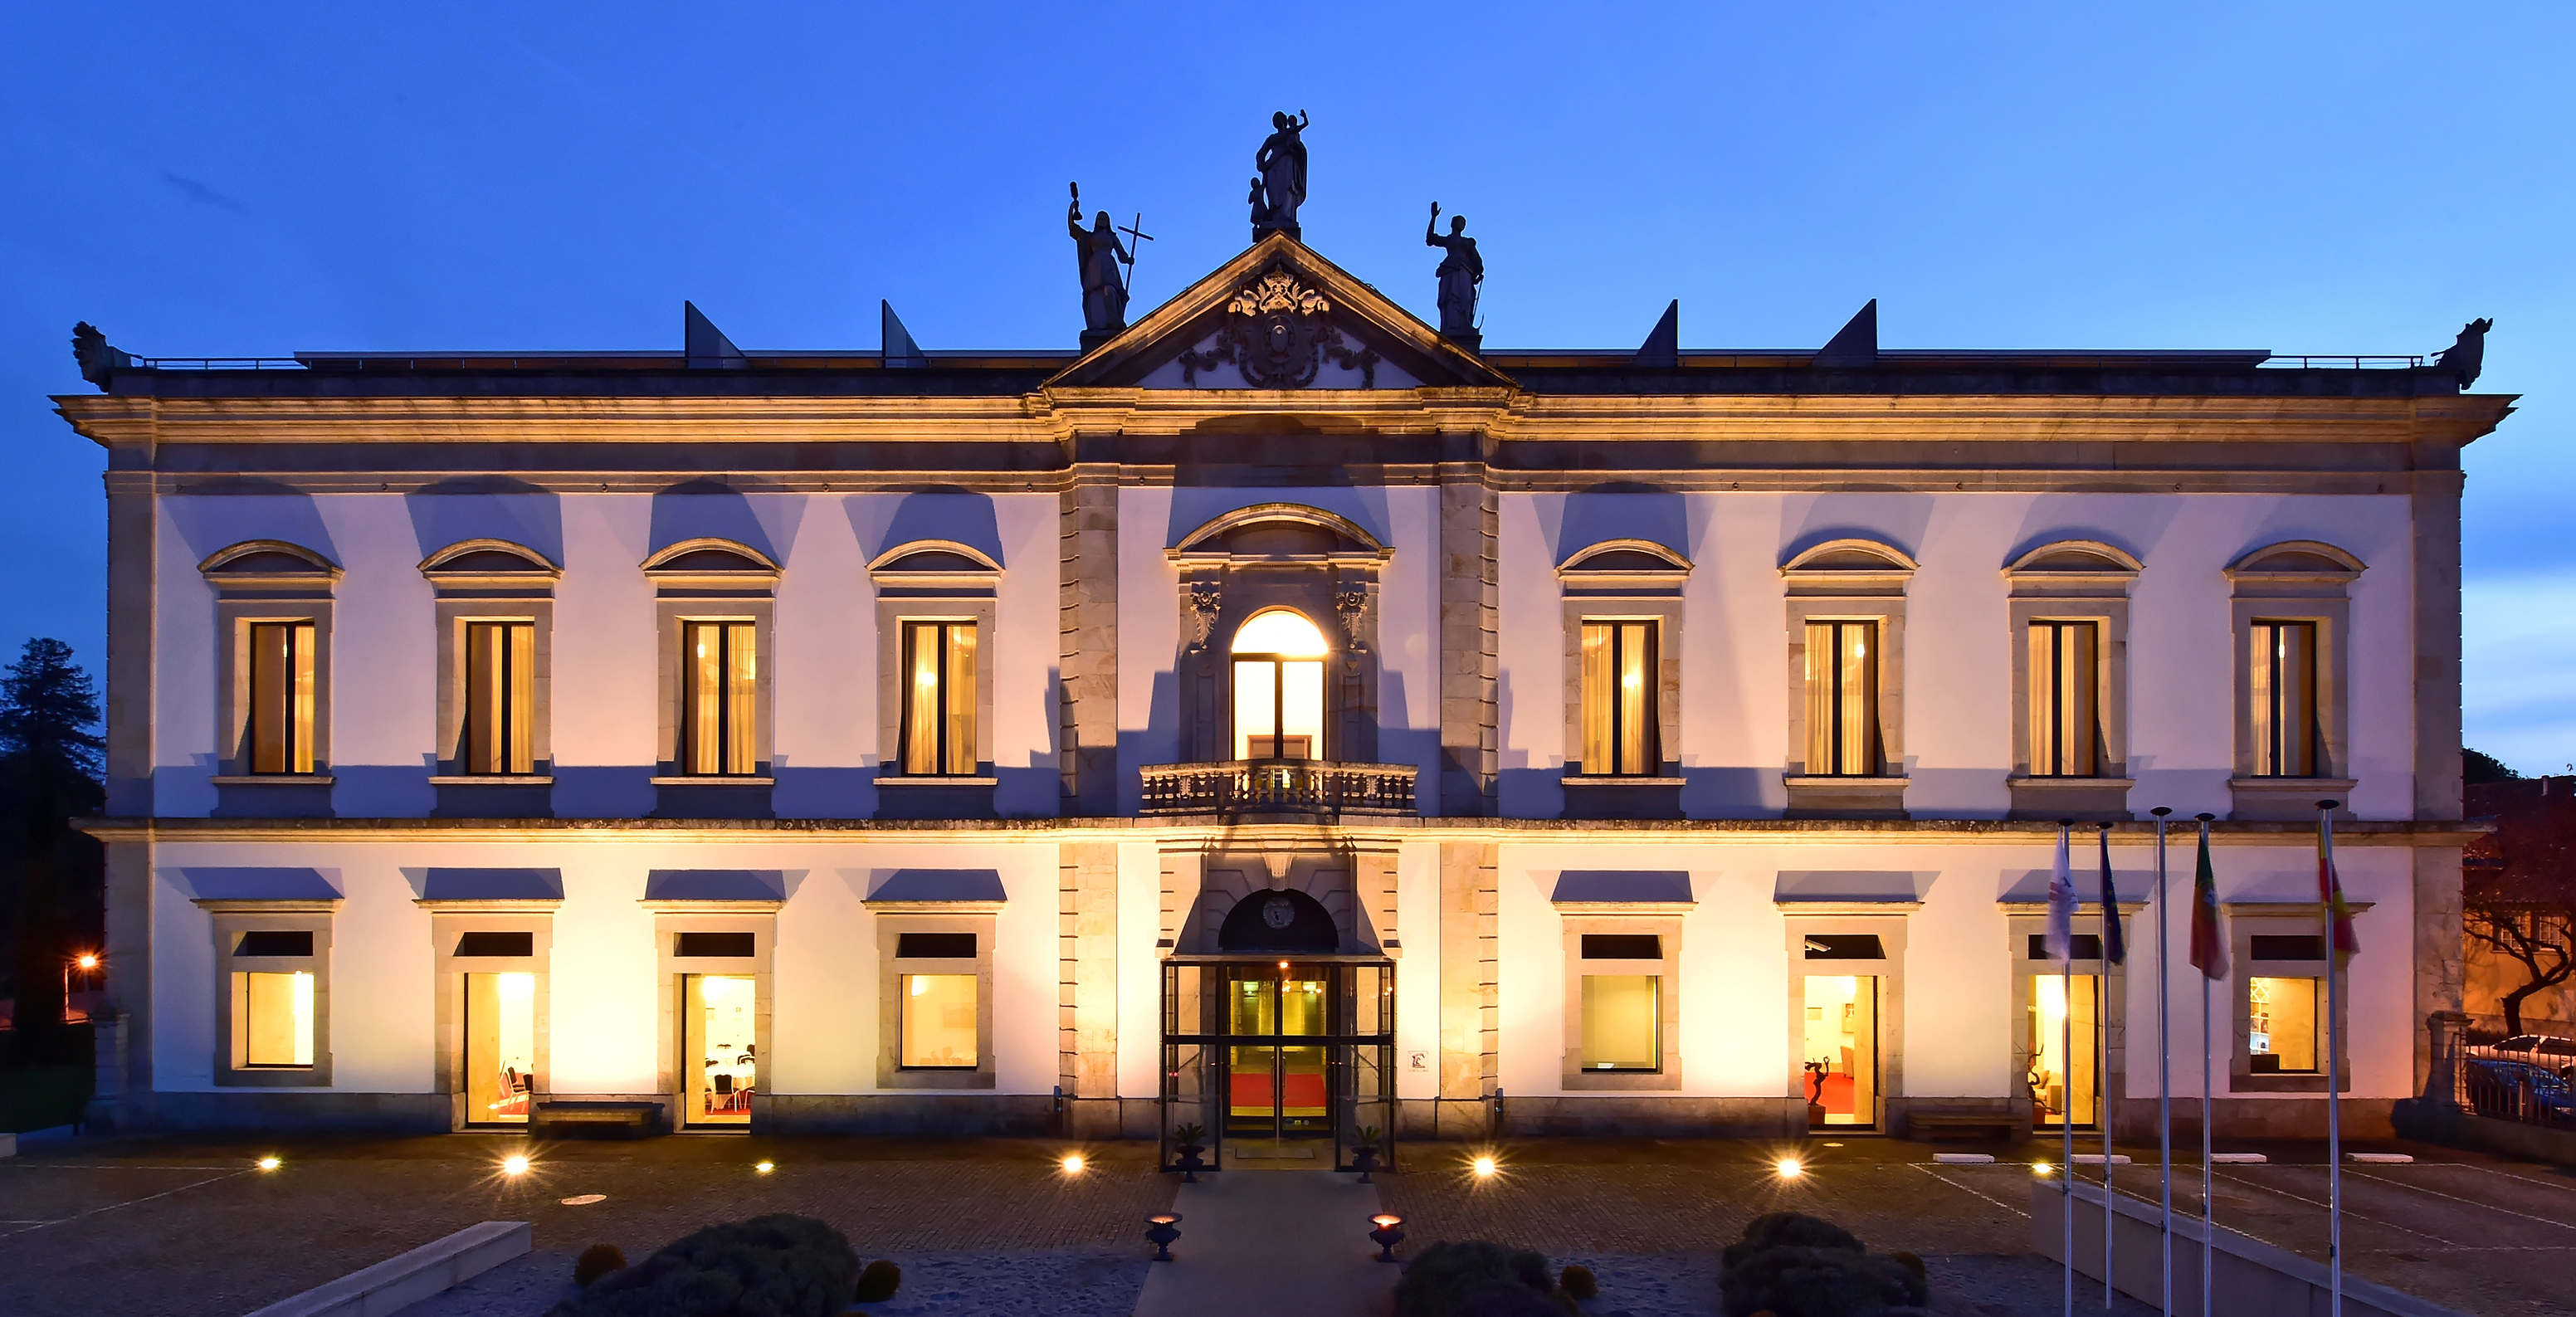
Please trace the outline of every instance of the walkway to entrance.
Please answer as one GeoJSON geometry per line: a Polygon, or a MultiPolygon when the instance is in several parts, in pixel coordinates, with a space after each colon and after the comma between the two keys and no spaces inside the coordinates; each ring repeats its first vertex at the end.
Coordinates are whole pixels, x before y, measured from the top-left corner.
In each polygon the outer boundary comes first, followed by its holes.
{"type": "Polygon", "coordinates": [[[1152,1265],[1135,1310],[1136,1317],[1271,1317],[1310,1317],[1315,1314],[1385,1317],[1392,1312],[1392,1289],[1401,1272],[1396,1265],[1375,1262],[1377,1247],[1368,1240],[1369,1217],[1382,1209],[1376,1187],[1328,1170],[1233,1170],[1179,1186],[1173,1210],[1183,1216],[1172,1262],[1152,1265]]]}

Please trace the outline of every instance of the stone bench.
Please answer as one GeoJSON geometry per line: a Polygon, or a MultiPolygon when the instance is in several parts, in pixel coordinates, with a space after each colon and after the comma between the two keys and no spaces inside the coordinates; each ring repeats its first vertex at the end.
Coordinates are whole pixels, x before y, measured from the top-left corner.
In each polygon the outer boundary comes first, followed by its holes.
{"type": "Polygon", "coordinates": [[[2022,1140],[2028,1138],[2028,1119],[2007,1112],[1910,1112],[1906,1117],[1907,1137],[1926,1142],[1947,1138],[2022,1140]]]}
{"type": "Polygon", "coordinates": [[[540,1101],[533,1104],[530,1128],[562,1134],[595,1133],[637,1138],[664,1130],[663,1104],[647,1101],[540,1101]]]}

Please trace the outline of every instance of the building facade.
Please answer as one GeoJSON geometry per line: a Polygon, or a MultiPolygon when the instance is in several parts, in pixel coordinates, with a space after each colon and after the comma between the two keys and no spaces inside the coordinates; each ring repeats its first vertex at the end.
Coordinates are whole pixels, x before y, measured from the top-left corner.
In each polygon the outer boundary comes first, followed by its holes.
{"type": "MultiPolygon", "coordinates": [[[[1406,1138],[1591,1131],[1762,1135],[2148,1119],[2154,1093],[2154,807],[2208,815],[2236,959],[2212,1031],[2222,1130],[2321,1129],[2324,1047],[2344,1037],[2347,1118],[2366,1128],[2426,1080],[2425,1016],[2460,1005],[2459,451],[2510,410],[2440,365],[2266,360],[2264,353],[1881,352],[1870,312],[1822,351],[1477,351],[1436,331],[1285,234],[1273,234],[1133,326],[1066,353],[742,353],[694,312],[684,353],[303,356],[288,364],[107,360],[60,412],[110,456],[109,997],[97,1115],[120,1126],[461,1129],[630,1111],[664,1128],[1163,1135],[1196,1124],[1224,1157],[1347,1148],[1372,1127],[1406,1138]],[[2325,1027],[2313,829],[2327,798],[2363,947],[2345,971],[2345,1030],[2325,1027]],[[2070,977],[2036,947],[2061,818],[2087,898],[2070,977]],[[2106,846],[2133,955],[2105,981],[2094,882],[2106,846]]],[[[2176,1087],[2198,1091],[2199,980],[2176,963],[2176,1087]]],[[[2175,831],[2174,883],[2188,890],[2189,826],[2175,831]]]]}

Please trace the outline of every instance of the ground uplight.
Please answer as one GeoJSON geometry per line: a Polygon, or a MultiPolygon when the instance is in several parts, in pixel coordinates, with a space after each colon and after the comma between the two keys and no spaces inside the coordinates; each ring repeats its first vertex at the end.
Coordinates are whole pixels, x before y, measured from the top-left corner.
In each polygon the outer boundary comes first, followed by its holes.
{"type": "Polygon", "coordinates": [[[1480,1178],[1490,1178],[1498,1172],[1497,1159],[1491,1156],[1480,1156],[1473,1159],[1471,1166],[1474,1174],[1480,1178]]]}
{"type": "Polygon", "coordinates": [[[2054,1168],[2051,1163],[2043,1160],[2030,1163],[2034,1174],[2044,1176],[2051,1174],[2054,1168]]]}
{"type": "Polygon", "coordinates": [[[255,1164],[260,1171],[275,1171],[283,1164],[279,1157],[271,1155],[259,1158],[255,1164]]]}
{"type": "Polygon", "coordinates": [[[529,1159],[524,1155],[515,1154],[505,1158],[502,1164],[503,1174],[511,1176],[518,1176],[527,1172],[530,1166],[529,1159]]]}
{"type": "Polygon", "coordinates": [[[775,1162],[764,1160],[755,1164],[755,1171],[761,1174],[769,1174],[775,1170],[775,1162]]]}
{"type": "Polygon", "coordinates": [[[1797,1158],[1782,1158],[1775,1165],[1776,1172],[1782,1179],[1795,1179],[1803,1174],[1803,1165],[1797,1158]]]}
{"type": "Polygon", "coordinates": [[[1069,1154],[1062,1159],[1061,1164],[1063,1170],[1069,1174],[1079,1174],[1084,1170],[1086,1163],[1085,1158],[1079,1154],[1069,1154]]]}

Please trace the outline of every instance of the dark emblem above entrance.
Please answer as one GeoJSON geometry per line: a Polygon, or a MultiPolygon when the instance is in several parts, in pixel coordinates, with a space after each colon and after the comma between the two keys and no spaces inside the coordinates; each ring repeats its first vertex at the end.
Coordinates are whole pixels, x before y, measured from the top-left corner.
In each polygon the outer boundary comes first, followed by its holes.
{"type": "Polygon", "coordinates": [[[1293,389],[1311,386],[1325,360],[1361,373],[1364,387],[1374,388],[1374,370],[1381,357],[1373,350],[1349,344],[1330,321],[1331,305],[1321,293],[1305,285],[1294,271],[1275,267],[1241,290],[1224,306],[1213,342],[1203,351],[1184,352],[1178,359],[1187,384],[1195,385],[1197,372],[1230,363],[1236,365],[1248,385],[1256,388],[1293,389]]]}
{"type": "Polygon", "coordinates": [[[1340,946],[1340,933],[1330,913],[1313,897],[1293,889],[1251,893],[1233,907],[1220,926],[1217,943],[1221,951],[1280,952],[1335,952],[1340,946]]]}

